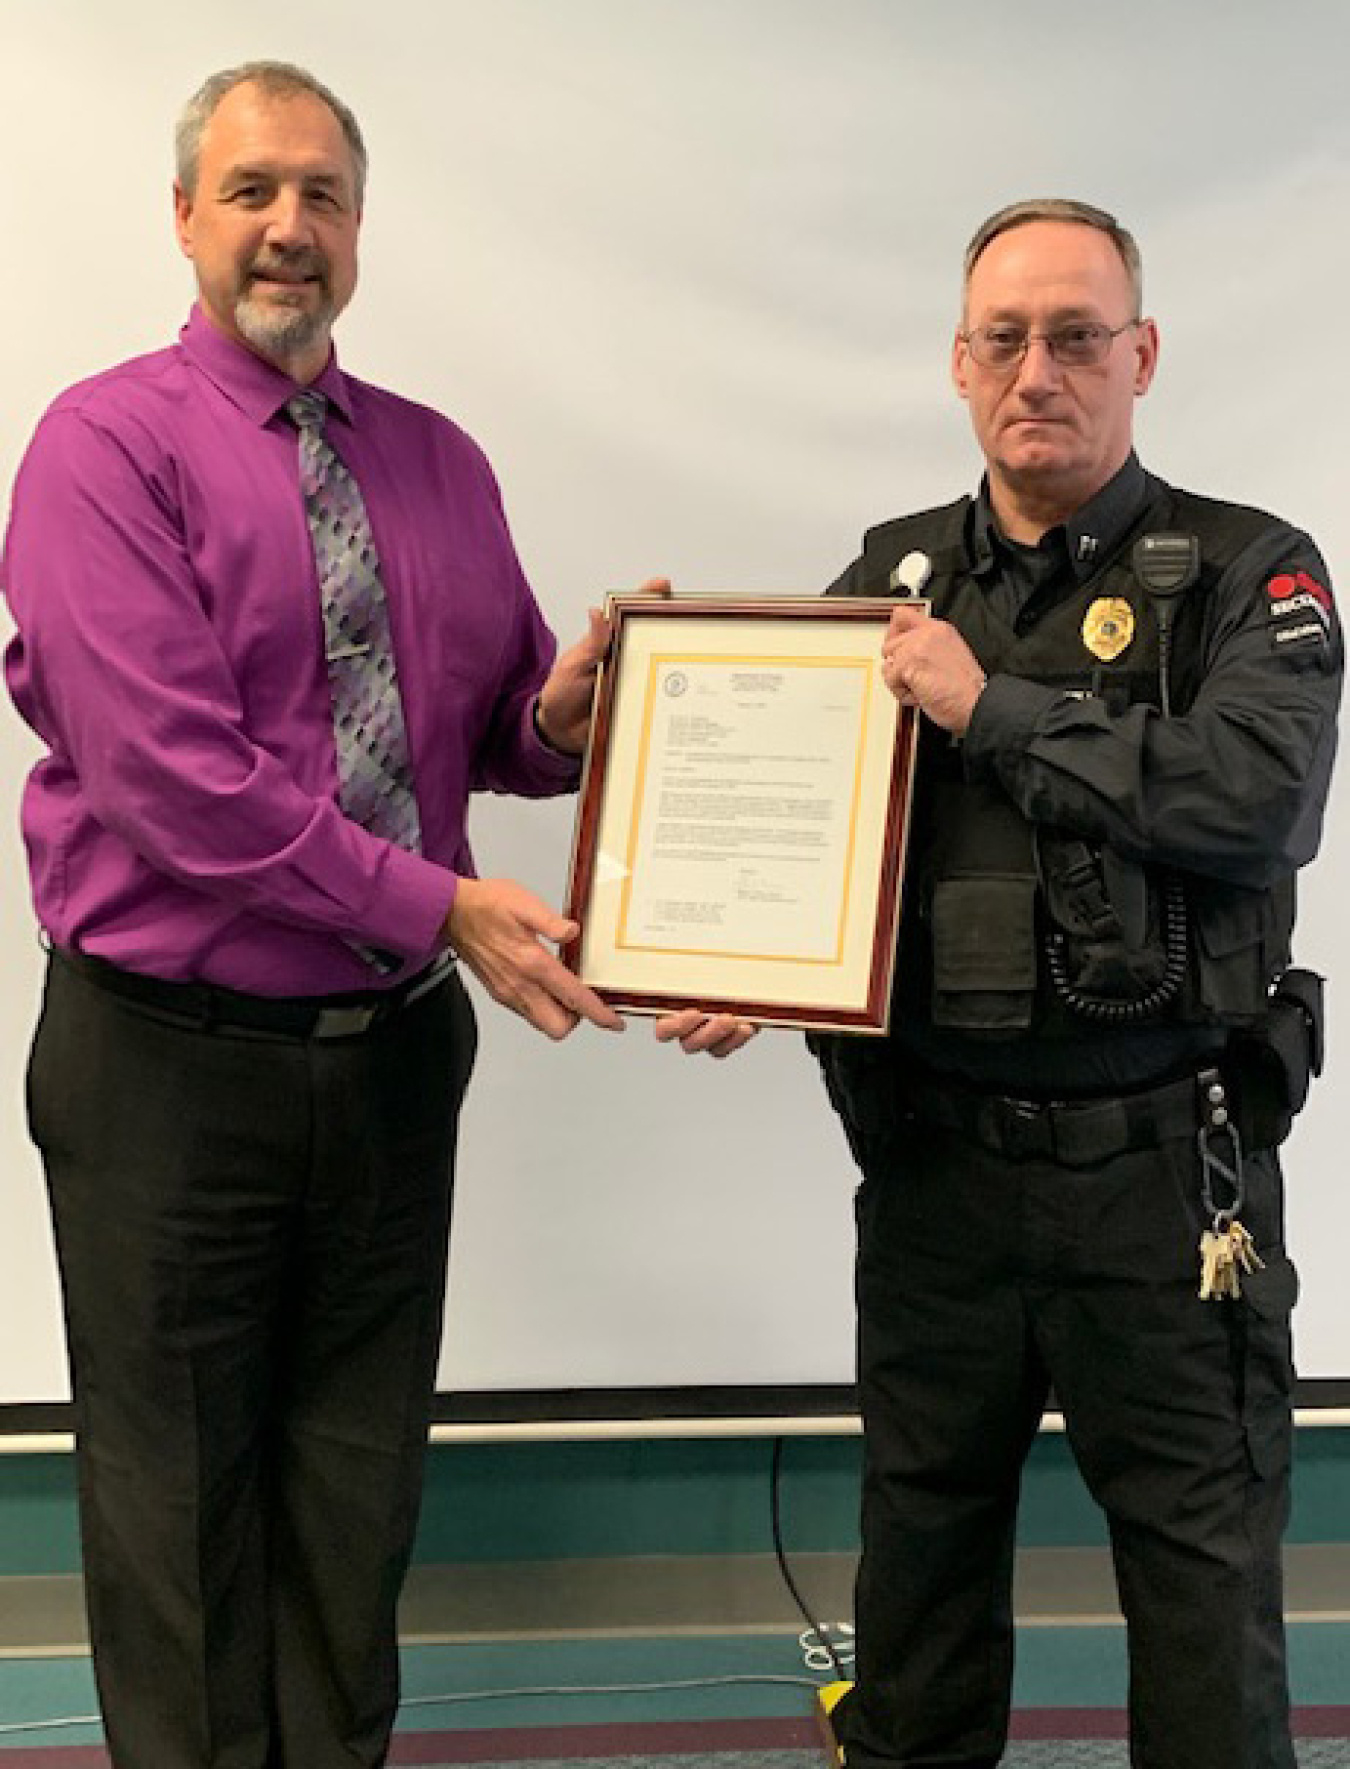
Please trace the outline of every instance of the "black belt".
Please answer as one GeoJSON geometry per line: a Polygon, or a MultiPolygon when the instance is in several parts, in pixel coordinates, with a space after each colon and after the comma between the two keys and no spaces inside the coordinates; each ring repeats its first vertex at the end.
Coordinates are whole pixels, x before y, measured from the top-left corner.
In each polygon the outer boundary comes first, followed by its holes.
{"type": "Polygon", "coordinates": [[[339,995],[273,998],[247,994],[204,983],[171,981],[121,969],[102,959],[74,951],[53,948],[53,956],[103,990],[199,1030],[228,1029],[281,1038],[327,1040],[359,1036],[390,1019],[448,980],[455,963],[447,952],[412,977],[386,991],[356,992],[339,995]]]}
{"type": "Polygon", "coordinates": [[[1069,1166],[1089,1166],[1131,1150],[1154,1147],[1168,1141],[1195,1135],[1207,1119],[1203,1109],[1208,1090],[1218,1084],[1218,1070],[1209,1069],[1138,1092],[1108,1098],[1064,1101],[1036,1101],[982,1093],[941,1082],[918,1089],[906,1102],[918,1121],[963,1134],[988,1149],[1014,1159],[1045,1159],[1069,1166]]]}

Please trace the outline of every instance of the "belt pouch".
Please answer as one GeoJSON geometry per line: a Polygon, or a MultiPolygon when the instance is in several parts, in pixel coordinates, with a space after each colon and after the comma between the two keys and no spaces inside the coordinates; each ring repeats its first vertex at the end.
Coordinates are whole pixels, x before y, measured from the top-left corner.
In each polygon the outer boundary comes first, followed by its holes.
{"type": "Polygon", "coordinates": [[[1279,978],[1271,994],[1263,1021],[1256,1027],[1242,1029],[1233,1035],[1230,1055],[1239,1128],[1249,1148],[1277,1147],[1289,1134],[1294,1119],[1305,1103],[1313,1076],[1321,1073],[1324,1039],[1323,979],[1314,972],[1290,968],[1279,978]]]}
{"type": "Polygon", "coordinates": [[[1036,995],[1036,880],[1022,874],[945,877],[934,884],[930,910],[933,965],[933,1024],[970,1031],[1019,1031],[1031,1025],[1036,995]]]}

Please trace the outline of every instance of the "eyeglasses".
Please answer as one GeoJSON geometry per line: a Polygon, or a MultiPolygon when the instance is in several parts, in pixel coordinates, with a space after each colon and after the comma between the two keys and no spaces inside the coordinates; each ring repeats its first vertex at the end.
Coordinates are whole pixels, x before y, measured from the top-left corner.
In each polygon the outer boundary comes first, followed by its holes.
{"type": "Polygon", "coordinates": [[[983,367],[998,370],[1010,369],[1023,360],[1032,341],[1042,341],[1052,357],[1062,367],[1093,367],[1104,362],[1116,337],[1141,322],[1129,321],[1114,329],[1093,321],[1067,324],[1043,333],[1029,332],[1017,326],[1000,324],[982,327],[961,336],[975,362],[983,367]]]}

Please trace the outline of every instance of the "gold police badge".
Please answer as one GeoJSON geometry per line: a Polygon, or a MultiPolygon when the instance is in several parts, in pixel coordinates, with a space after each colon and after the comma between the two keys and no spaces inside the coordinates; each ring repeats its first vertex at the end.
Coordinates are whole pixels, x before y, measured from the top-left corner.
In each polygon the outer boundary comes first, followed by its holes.
{"type": "Polygon", "coordinates": [[[1135,626],[1134,612],[1129,602],[1121,597],[1101,597],[1091,604],[1084,618],[1082,629],[1083,640],[1089,652],[1104,663],[1112,661],[1124,652],[1132,642],[1135,626]]]}

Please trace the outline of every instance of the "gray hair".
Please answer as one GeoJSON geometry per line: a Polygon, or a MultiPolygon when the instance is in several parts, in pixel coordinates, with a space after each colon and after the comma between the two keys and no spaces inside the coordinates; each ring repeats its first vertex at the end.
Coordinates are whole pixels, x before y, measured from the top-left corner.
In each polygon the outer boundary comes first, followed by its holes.
{"type": "Polygon", "coordinates": [[[327,105],[340,125],[352,154],[355,171],[355,191],[358,208],[363,202],[368,163],[364,141],[354,113],[333,92],[308,71],[293,64],[271,60],[258,60],[212,74],[189,100],[181,112],[175,130],[176,177],[186,195],[194,195],[199,172],[201,143],[204,131],[217,107],[230,91],[243,84],[255,84],[267,97],[290,97],[307,92],[327,105]]]}
{"type": "Polygon", "coordinates": [[[1135,239],[1110,213],[1080,200],[1059,198],[1035,198],[1020,201],[1002,208],[983,222],[972,238],[965,254],[963,272],[963,289],[968,287],[974,266],[988,245],[998,236],[1019,226],[1036,221],[1068,222],[1092,227],[1106,234],[1115,246],[1129,277],[1134,303],[1134,320],[1143,316],[1143,276],[1141,255],[1135,239]]]}

